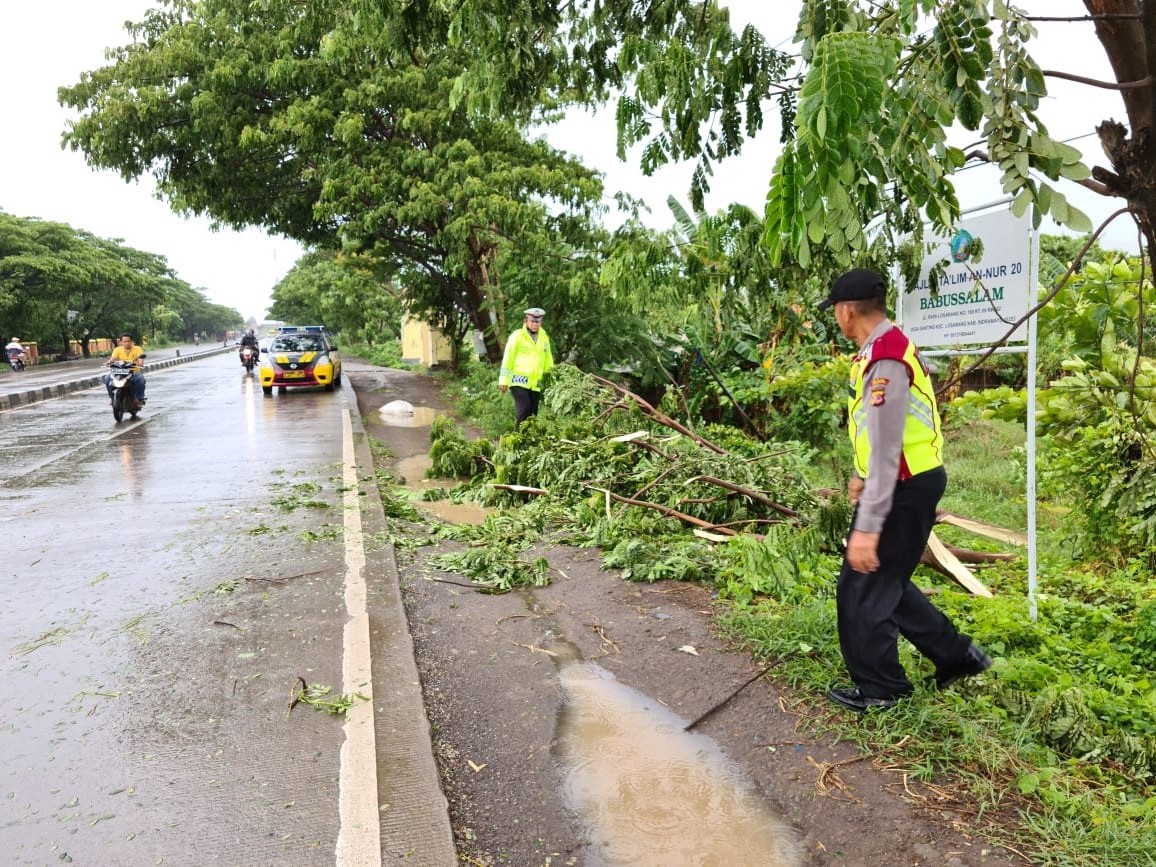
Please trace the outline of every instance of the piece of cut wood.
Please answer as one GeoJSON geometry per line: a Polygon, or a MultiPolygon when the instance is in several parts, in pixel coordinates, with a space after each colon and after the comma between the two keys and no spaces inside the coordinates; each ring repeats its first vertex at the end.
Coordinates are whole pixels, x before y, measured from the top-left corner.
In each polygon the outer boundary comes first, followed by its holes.
{"type": "Polygon", "coordinates": [[[533,487],[514,484],[491,483],[490,486],[498,489],[507,490],[512,492],[539,495],[544,495],[549,492],[544,489],[533,487]]]}
{"type": "Polygon", "coordinates": [[[949,524],[989,538],[1021,546],[1026,546],[1028,541],[1026,534],[971,519],[941,510],[936,517],[936,522],[949,524]]]}
{"type": "Polygon", "coordinates": [[[948,550],[946,545],[932,532],[929,537],[927,544],[927,550],[931,555],[932,562],[927,563],[950,577],[966,590],[973,595],[985,598],[990,598],[994,596],[957,557],[948,550]]]}
{"type": "Polygon", "coordinates": [[[724,542],[729,541],[735,537],[711,532],[703,529],[696,528],[692,530],[694,536],[713,542],[724,542]]]}

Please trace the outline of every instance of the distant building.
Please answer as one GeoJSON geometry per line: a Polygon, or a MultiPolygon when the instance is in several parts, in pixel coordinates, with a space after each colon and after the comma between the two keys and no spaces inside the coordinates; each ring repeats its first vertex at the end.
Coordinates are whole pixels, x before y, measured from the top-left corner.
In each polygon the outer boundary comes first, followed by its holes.
{"type": "Polygon", "coordinates": [[[449,364],[452,360],[452,347],[450,342],[439,329],[431,327],[427,322],[403,316],[401,324],[401,353],[403,363],[433,367],[444,364],[449,364]]]}

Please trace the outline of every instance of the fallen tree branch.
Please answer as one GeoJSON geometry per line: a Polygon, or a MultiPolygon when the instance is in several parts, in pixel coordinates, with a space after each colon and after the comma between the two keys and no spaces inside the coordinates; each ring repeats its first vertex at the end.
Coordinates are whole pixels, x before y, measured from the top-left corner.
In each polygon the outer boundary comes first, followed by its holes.
{"type": "Polygon", "coordinates": [[[991,599],[994,595],[975,576],[944,544],[933,531],[928,538],[927,546],[920,561],[951,578],[973,595],[991,599]]]}
{"type": "Polygon", "coordinates": [[[684,731],[690,731],[723,707],[748,686],[765,675],[782,662],[781,658],[773,661],[762,670],[747,680],[727,696],[684,727],[684,731]]]}
{"type": "Polygon", "coordinates": [[[716,531],[729,535],[738,535],[735,531],[725,528],[721,528],[707,521],[659,504],[630,498],[619,495],[606,489],[590,486],[594,490],[601,491],[614,501],[636,506],[655,510],[669,517],[673,517],[706,530],[716,531]]]}
{"type": "Polygon", "coordinates": [[[713,525],[717,528],[725,528],[744,525],[781,525],[791,523],[783,520],[773,519],[749,518],[713,525]]]}
{"type": "Polygon", "coordinates": [[[657,422],[690,438],[704,447],[718,454],[728,454],[725,450],[694,432],[656,408],[640,396],[610,380],[591,374],[591,378],[600,384],[617,392],[631,401],[657,422]]]}
{"type": "Polygon", "coordinates": [[[798,512],[775,502],[759,492],[748,489],[731,482],[707,475],[701,475],[687,481],[700,481],[722,487],[733,492],[737,493],[791,518],[799,518],[798,512]]]}
{"type": "Polygon", "coordinates": [[[975,550],[959,548],[955,546],[945,544],[945,548],[961,561],[965,563],[981,564],[986,563],[1010,561],[1017,558],[1017,554],[979,551],[975,550]]]}
{"type": "Polygon", "coordinates": [[[677,469],[678,460],[674,459],[671,463],[673,465],[662,471],[653,479],[634,493],[636,498],[641,496],[642,494],[656,485],[663,479],[669,475],[677,469]]]}
{"type": "Polygon", "coordinates": [[[1020,546],[1026,546],[1028,541],[1026,534],[971,519],[942,510],[936,513],[936,523],[943,523],[958,527],[988,538],[1020,546]]]}
{"type": "Polygon", "coordinates": [[[517,493],[536,495],[545,495],[549,493],[546,489],[514,484],[494,483],[490,483],[490,487],[517,493]]]}

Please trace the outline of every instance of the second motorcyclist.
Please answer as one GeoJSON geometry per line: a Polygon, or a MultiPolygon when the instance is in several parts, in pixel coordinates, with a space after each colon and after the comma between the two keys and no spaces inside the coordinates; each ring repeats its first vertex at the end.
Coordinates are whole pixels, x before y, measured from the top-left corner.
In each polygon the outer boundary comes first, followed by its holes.
{"type": "Polygon", "coordinates": [[[243,351],[246,347],[250,347],[254,353],[259,353],[259,342],[254,330],[250,327],[240,339],[239,357],[244,364],[244,355],[243,351]]]}
{"type": "Polygon", "coordinates": [[[14,370],[19,370],[23,368],[27,361],[27,351],[20,341],[18,337],[13,337],[9,343],[5,346],[5,357],[14,370]]]}

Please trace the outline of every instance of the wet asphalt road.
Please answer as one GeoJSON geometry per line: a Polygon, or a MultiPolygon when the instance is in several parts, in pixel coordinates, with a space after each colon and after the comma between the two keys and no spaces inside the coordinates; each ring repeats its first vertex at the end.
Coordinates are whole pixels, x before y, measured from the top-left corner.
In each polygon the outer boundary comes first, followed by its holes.
{"type": "Polygon", "coordinates": [[[139,421],[115,424],[101,388],[0,413],[0,537],[4,554],[0,616],[0,861],[6,864],[332,864],[339,827],[337,810],[342,718],[303,704],[287,711],[296,678],[342,691],[342,419],[355,402],[351,391],[294,391],[265,398],[255,377],[246,377],[233,354],[227,353],[150,374],[147,407],[139,421]]]}

